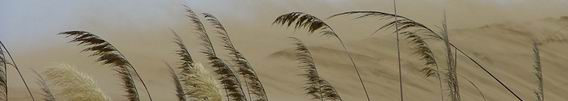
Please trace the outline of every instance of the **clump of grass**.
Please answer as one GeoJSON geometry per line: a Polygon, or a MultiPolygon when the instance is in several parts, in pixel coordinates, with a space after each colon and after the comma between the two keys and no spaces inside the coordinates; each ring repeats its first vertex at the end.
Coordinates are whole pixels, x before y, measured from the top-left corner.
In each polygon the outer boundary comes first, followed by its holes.
{"type": "Polygon", "coordinates": [[[318,74],[317,67],[311,54],[307,47],[298,39],[293,37],[291,37],[295,42],[296,48],[296,52],[297,60],[301,65],[300,67],[305,70],[306,73],[301,75],[303,76],[307,79],[306,82],[305,86],[306,94],[310,95],[313,99],[318,99],[322,101],[326,100],[337,101],[342,101],[341,97],[332,85],[318,74]]]}
{"type": "Polygon", "coordinates": [[[273,24],[278,24],[289,27],[292,26],[297,29],[302,28],[306,29],[311,33],[315,33],[317,30],[323,36],[329,37],[333,37],[337,39],[342,47],[349,58],[352,65],[357,75],[359,80],[367,99],[367,101],[371,101],[366,87],[356,64],[353,57],[346,46],[343,41],[339,36],[334,30],[332,27],[327,24],[322,20],[312,15],[301,12],[291,12],[277,17],[273,24]]]}
{"type": "Polygon", "coordinates": [[[188,12],[188,15],[187,15],[190,19],[192,23],[196,25],[196,29],[195,30],[201,41],[203,42],[200,44],[206,48],[200,53],[204,53],[207,57],[211,65],[215,70],[214,72],[219,76],[218,80],[220,81],[227,93],[227,99],[230,99],[236,101],[247,101],[246,97],[244,97],[244,93],[242,88],[241,83],[233,71],[223,60],[218,57],[213,46],[211,39],[208,34],[203,24],[196,13],[188,7],[187,7],[186,11],[188,12]]]}
{"type": "Polygon", "coordinates": [[[56,87],[54,87],[58,92],[55,94],[58,95],[60,99],[68,101],[107,101],[109,100],[107,96],[103,94],[101,90],[96,86],[94,81],[88,76],[76,70],[68,65],[62,65],[54,68],[50,68],[44,72],[48,81],[56,87]]]}
{"type": "Polygon", "coordinates": [[[3,74],[3,79],[0,79],[2,81],[0,81],[4,89],[2,90],[4,91],[3,98],[6,100],[8,100],[8,89],[7,73],[7,69],[8,65],[9,65],[15,68],[24,85],[25,86],[28,93],[32,100],[33,101],[35,101],[35,99],[25,79],[21,73],[21,72],[14,59],[4,44],[0,40],[0,52],[2,56],[2,64],[4,69],[3,74]],[[5,57],[4,53],[8,56],[11,61],[12,62],[8,62],[6,57],[5,57]]]}
{"type": "MultiPolygon", "coordinates": [[[[262,83],[258,77],[253,67],[248,61],[236,48],[233,44],[230,38],[228,33],[225,28],[216,17],[210,14],[206,13],[204,13],[205,17],[209,23],[210,23],[217,29],[217,33],[219,34],[221,39],[224,44],[225,50],[229,51],[229,53],[232,57],[231,60],[235,63],[238,68],[238,73],[244,77],[244,82],[246,86],[249,93],[251,93],[256,96],[255,97],[254,101],[267,101],[268,99],[262,83]]],[[[249,100],[253,100],[250,96],[250,94],[249,95],[249,100]]]]}
{"type": "Polygon", "coordinates": [[[59,35],[66,35],[67,38],[73,36],[73,39],[69,42],[74,42],[80,45],[88,46],[88,48],[84,49],[83,52],[87,51],[94,52],[89,56],[98,56],[97,62],[101,62],[103,64],[108,64],[114,66],[114,70],[116,71],[118,75],[121,79],[123,84],[123,88],[125,89],[128,94],[126,95],[130,101],[138,101],[140,100],[139,96],[134,79],[131,74],[135,74],[142,83],[145,90],[148,95],[150,101],[153,101],[147,87],[144,81],[134,67],[118,49],[110,43],[96,35],[85,31],[68,31],[66,32],[59,33],[59,35]]]}

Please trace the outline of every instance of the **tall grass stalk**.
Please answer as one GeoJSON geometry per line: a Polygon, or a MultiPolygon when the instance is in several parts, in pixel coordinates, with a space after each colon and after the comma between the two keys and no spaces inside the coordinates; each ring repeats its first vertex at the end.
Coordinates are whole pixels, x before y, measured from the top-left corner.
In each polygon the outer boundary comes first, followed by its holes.
{"type": "MultiPolygon", "coordinates": [[[[209,23],[210,23],[217,29],[217,33],[219,34],[221,39],[224,44],[225,50],[229,51],[229,53],[232,57],[231,60],[235,63],[237,64],[238,69],[238,73],[244,77],[244,81],[247,88],[248,92],[253,94],[257,98],[253,101],[267,101],[268,99],[266,92],[262,84],[262,83],[258,77],[256,72],[253,67],[245,57],[236,48],[232,42],[230,38],[228,33],[225,28],[216,17],[210,14],[204,13],[205,17],[209,23]]],[[[253,100],[250,96],[252,94],[249,94],[249,99],[253,100]]]]}
{"type": "Polygon", "coordinates": [[[108,101],[109,99],[96,85],[94,80],[88,76],[76,70],[72,67],[68,65],[61,65],[54,68],[50,68],[43,73],[46,75],[46,80],[55,86],[54,88],[59,92],[55,93],[63,100],[68,101],[108,101]]]}
{"type": "Polygon", "coordinates": [[[444,14],[443,30],[442,35],[443,40],[446,47],[447,58],[447,62],[448,72],[447,74],[448,80],[447,80],[450,92],[450,97],[452,101],[461,101],[461,97],[460,96],[458,80],[457,73],[457,69],[455,63],[456,62],[452,52],[452,47],[450,46],[450,42],[448,33],[446,15],[444,14]]]}
{"type": "Polygon", "coordinates": [[[123,86],[127,93],[126,97],[131,101],[138,101],[140,100],[138,92],[132,74],[136,75],[142,84],[148,96],[150,101],[152,101],[151,95],[144,81],[137,71],[134,67],[120,51],[114,46],[110,43],[96,35],[85,31],[69,31],[65,32],[59,33],[59,35],[66,35],[67,38],[73,36],[73,38],[70,42],[74,43],[78,43],[78,45],[88,46],[88,48],[84,49],[83,52],[89,51],[93,53],[89,56],[98,56],[97,62],[101,62],[103,64],[107,64],[115,67],[114,69],[117,73],[121,80],[122,80],[123,86]]]}
{"type": "Polygon", "coordinates": [[[302,28],[307,29],[307,31],[311,33],[315,33],[317,30],[323,36],[336,38],[345,52],[345,54],[349,57],[351,64],[355,71],[365,94],[367,101],[371,101],[371,100],[364,82],[360,72],[354,60],[354,58],[346,46],[344,42],[334,30],[334,29],[322,20],[312,15],[301,12],[292,12],[280,16],[276,18],[273,24],[277,24],[285,26],[291,27],[293,23],[295,23],[294,28],[297,29],[302,28]]]}
{"type": "MultiPolygon", "coordinates": [[[[3,48],[5,53],[7,54],[11,61],[11,63],[7,63],[6,60],[7,62],[6,58],[2,57],[4,58],[3,61],[4,59],[3,65],[5,65],[5,70],[6,70],[6,64],[9,64],[16,69],[17,72],[25,86],[28,93],[32,100],[33,101],[35,101],[35,99],[25,79],[21,73],[21,72],[18,66],[17,65],[17,64],[7,48],[6,48],[5,44],[3,44],[0,40],[0,46],[1,46],[0,48],[3,48]]],[[[8,96],[7,85],[8,84],[7,79],[7,71],[4,72],[6,73],[4,74],[6,79],[5,84],[6,89],[4,89],[6,94],[5,93],[6,97],[5,95],[6,100],[8,100],[8,96]]]]}
{"type": "Polygon", "coordinates": [[[313,99],[318,99],[321,101],[327,100],[336,101],[342,101],[341,97],[340,96],[333,86],[327,81],[321,77],[320,76],[318,72],[317,67],[309,49],[298,39],[293,37],[291,37],[295,42],[296,48],[296,52],[297,60],[301,65],[300,67],[305,70],[306,73],[301,75],[303,76],[307,79],[306,82],[305,86],[306,94],[310,95],[313,99]]]}
{"type": "Polygon", "coordinates": [[[172,30],[175,36],[174,41],[179,48],[176,52],[180,60],[180,65],[177,69],[181,70],[177,75],[180,83],[180,87],[175,88],[182,88],[182,91],[177,91],[178,93],[182,93],[183,95],[177,97],[183,97],[185,101],[186,100],[195,101],[221,101],[222,98],[220,93],[217,88],[217,84],[213,78],[215,77],[204,69],[203,65],[194,62],[189,51],[181,37],[174,31],[172,30]],[[191,98],[185,99],[187,97],[191,98]]]}
{"type": "MultiPolygon", "coordinates": [[[[7,68],[8,64],[6,60],[6,58],[4,54],[4,51],[2,47],[0,47],[0,91],[1,95],[0,96],[0,100],[4,100],[7,101],[8,99],[8,95],[7,78],[7,68]]],[[[2,43],[1,40],[0,43],[2,43]]]]}

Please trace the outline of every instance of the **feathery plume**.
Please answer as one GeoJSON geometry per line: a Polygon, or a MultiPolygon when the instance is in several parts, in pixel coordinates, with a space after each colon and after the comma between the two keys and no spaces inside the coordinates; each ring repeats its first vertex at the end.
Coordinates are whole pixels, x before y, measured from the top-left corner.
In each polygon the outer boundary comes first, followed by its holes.
{"type": "Polygon", "coordinates": [[[35,75],[36,73],[37,77],[37,82],[41,88],[43,96],[44,96],[43,100],[46,101],[56,101],[56,100],[55,96],[53,92],[50,88],[48,84],[46,79],[44,79],[42,75],[36,71],[34,69],[33,71],[35,75]]]}
{"type": "Polygon", "coordinates": [[[309,95],[314,99],[320,99],[321,101],[328,100],[337,101],[341,101],[341,98],[333,86],[328,82],[321,77],[319,76],[316,65],[309,50],[308,49],[299,39],[293,37],[289,37],[295,41],[296,48],[296,52],[297,60],[301,65],[300,67],[305,70],[306,74],[301,74],[307,78],[307,82],[305,87],[304,87],[307,92],[305,93],[309,95]]]}
{"type": "Polygon", "coordinates": [[[58,67],[51,68],[44,72],[47,80],[53,84],[58,91],[57,95],[61,98],[70,101],[107,101],[109,100],[107,96],[103,94],[103,92],[96,86],[94,81],[88,76],[76,70],[68,65],[62,65],[58,67]]]}
{"type": "Polygon", "coordinates": [[[334,30],[334,29],[322,20],[312,15],[301,12],[292,12],[280,16],[276,18],[273,24],[278,24],[289,27],[294,25],[295,29],[303,28],[309,30],[307,31],[314,34],[317,30],[323,36],[332,37],[336,38],[339,42],[344,50],[346,54],[349,58],[352,65],[357,75],[359,80],[367,99],[367,101],[371,101],[368,93],[360,73],[352,55],[351,54],[343,41],[339,36],[334,30]]]}
{"type": "Polygon", "coordinates": [[[178,97],[178,101],[187,101],[185,95],[184,89],[182,85],[179,77],[178,76],[178,75],[170,65],[166,63],[166,65],[168,68],[170,72],[172,81],[174,82],[176,90],[176,96],[178,97]]]}
{"type": "Polygon", "coordinates": [[[185,92],[196,101],[221,101],[222,99],[221,93],[220,93],[218,88],[216,87],[219,85],[215,80],[214,75],[209,71],[203,67],[204,66],[196,62],[195,67],[194,67],[190,69],[196,73],[183,78],[186,78],[181,82],[185,82],[184,84],[188,92],[185,92]]]}
{"type": "Polygon", "coordinates": [[[236,75],[226,63],[216,55],[212,42],[207,32],[206,31],[204,26],[195,12],[188,7],[187,7],[186,11],[189,12],[187,16],[191,19],[192,23],[196,25],[196,31],[199,36],[200,40],[203,42],[200,44],[206,48],[200,53],[204,53],[208,58],[209,62],[211,65],[211,67],[215,68],[215,73],[219,75],[218,79],[226,90],[227,90],[227,96],[230,98],[227,98],[236,101],[244,101],[248,100],[244,97],[244,93],[240,82],[236,75]]]}
{"type": "Polygon", "coordinates": [[[88,51],[93,52],[90,56],[98,56],[97,62],[101,62],[103,64],[108,64],[115,67],[114,69],[117,73],[120,78],[121,78],[124,88],[128,94],[126,95],[130,101],[139,101],[139,95],[135,83],[133,79],[132,74],[136,75],[143,85],[145,90],[148,95],[149,99],[152,101],[151,96],[147,88],[145,83],[142,79],[139,74],[136,70],[132,65],[120,51],[110,43],[96,35],[85,31],[69,31],[65,32],[59,33],[59,35],[66,35],[66,37],[72,37],[74,38],[69,42],[76,43],[79,45],[89,46],[82,51],[84,52],[88,51]]]}
{"type": "MultiPolygon", "coordinates": [[[[263,86],[254,69],[249,63],[247,59],[236,49],[231,40],[225,28],[216,17],[210,14],[206,13],[204,13],[205,17],[209,23],[211,23],[217,30],[218,28],[217,33],[220,34],[221,39],[224,44],[225,49],[228,51],[231,56],[234,56],[230,59],[237,64],[238,68],[238,73],[244,77],[244,81],[247,87],[248,91],[249,92],[255,95],[256,99],[253,101],[267,101],[268,99],[265,91],[263,86]]],[[[252,100],[254,99],[248,98],[252,100]]]]}

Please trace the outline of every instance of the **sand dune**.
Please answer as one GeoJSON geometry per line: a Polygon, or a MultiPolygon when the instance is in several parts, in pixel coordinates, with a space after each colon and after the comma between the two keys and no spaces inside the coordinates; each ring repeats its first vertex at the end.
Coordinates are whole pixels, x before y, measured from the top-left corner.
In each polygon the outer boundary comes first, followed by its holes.
{"type": "MultiPolygon", "coordinates": [[[[568,17],[556,17],[539,20],[524,22],[512,22],[496,24],[473,28],[455,29],[450,31],[451,41],[484,65],[499,78],[509,85],[526,100],[532,100],[536,98],[533,92],[536,86],[536,80],[533,76],[532,60],[530,55],[531,49],[531,37],[541,38],[554,35],[568,35],[568,17]]],[[[365,82],[368,86],[373,101],[398,101],[398,83],[396,63],[396,53],[393,35],[388,33],[380,33],[371,38],[347,42],[348,46],[353,53],[356,61],[362,70],[365,82]]],[[[294,52],[291,48],[274,52],[266,57],[252,59],[255,64],[261,79],[267,88],[270,100],[275,101],[309,101],[309,97],[305,96],[302,88],[303,78],[297,75],[302,73],[294,59],[294,52]]],[[[308,42],[307,44],[311,50],[320,69],[321,75],[333,84],[346,101],[363,101],[364,95],[346,55],[337,44],[312,44],[308,42]]],[[[568,96],[562,96],[568,92],[566,76],[568,56],[568,46],[564,43],[553,43],[541,47],[545,84],[545,93],[548,101],[560,101],[568,99],[568,96]]],[[[439,91],[437,79],[432,78],[426,78],[419,71],[422,65],[409,50],[408,45],[403,44],[402,59],[403,57],[405,97],[408,101],[439,101],[439,91]]],[[[516,100],[486,74],[463,57],[460,56],[458,66],[460,75],[476,83],[489,101],[511,101],[516,100]]],[[[104,92],[116,101],[124,100],[120,85],[112,75],[112,71],[106,67],[102,68],[89,58],[83,58],[70,61],[65,61],[83,65],[81,70],[94,77],[104,92]]],[[[167,101],[175,99],[173,84],[169,80],[166,68],[162,68],[161,64],[142,64],[138,66],[155,67],[141,69],[141,73],[148,81],[150,88],[157,101],[167,101]]],[[[480,101],[481,97],[475,89],[461,77],[460,85],[464,101],[480,101]]],[[[26,99],[26,95],[21,85],[17,85],[9,89],[15,92],[9,99],[22,100],[26,99]]],[[[140,63],[154,60],[135,60],[142,58],[158,57],[157,56],[139,53],[129,53],[136,56],[133,60],[140,63]]],[[[440,42],[433,42],[429,44],[434,48],[438,58],[443,59],[440,42]]],[[[72,52],[62,52],[69,55],[52,58],[71,58],[80,53],[72,52]]],[[[47,54],[38,54],[33,56],[41,58],[33,61],[45,60],[53,57],[41,57],[47,54]]],[[[161,56],[157,60],[165,58],[175,59],[172,54],[168,56],[161,56]]],[[[56,53],[55,49],[38,52],[56,53]]],[[[33,87],[37,97],[39,93],[38,87],[33,87]]],[[[33,81],[31,74],[26,74],[26,77],[33,81]]],[[[289,41],[280,41],[277,43],[293,43],[289,41]]],[[[172,51],[173,49],[162,49],[162,51],[172,51]]],[[[28,55],[20,55],[24,57],[33,57],[28,55]]],[[[17,80],[16,77],[9,80],[17,80]]],[[[439,65],[444,68],[443,63],[439,65]]],[[[15,73],[10,76],[15,77],[15,73]]]]}

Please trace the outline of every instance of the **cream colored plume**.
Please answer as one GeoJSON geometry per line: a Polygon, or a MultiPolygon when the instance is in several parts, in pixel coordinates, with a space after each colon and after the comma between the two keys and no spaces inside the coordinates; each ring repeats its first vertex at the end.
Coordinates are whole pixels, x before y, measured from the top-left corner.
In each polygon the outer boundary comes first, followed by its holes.
{"type": "Polygon", "coordinates": [[[56,67],[50,68],[47,71],[43,72],[49,84],[56,93],[57,100],[70,101],[109,101],[110,99],[95,85],[95,81],[88,76],[74,69],[72,66],[63,64],[56,67]]]}

